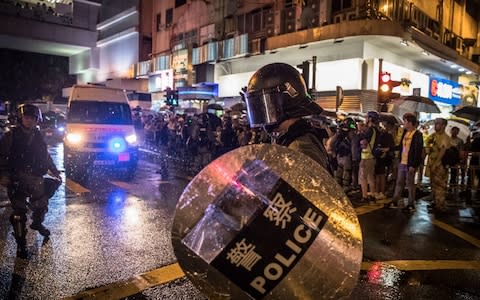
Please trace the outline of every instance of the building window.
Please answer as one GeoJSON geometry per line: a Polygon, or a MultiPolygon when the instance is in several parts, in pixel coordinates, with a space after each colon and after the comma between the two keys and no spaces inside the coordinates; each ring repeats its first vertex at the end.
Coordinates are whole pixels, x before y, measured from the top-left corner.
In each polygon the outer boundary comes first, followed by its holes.
{"type": "Polygon", "coordinates": [[[173,22],[173,9],[171,8],[167,10],[166,11],[166,21],[165,26],[168,28],[172,26],[173,22]]]}
{"type": "Polygon", "coordinates": [[[352,0],[340,0],[336,1],[333,1],[332,4],[332,11],[333,13],[337,12],[341,10],[348,9],[352,8],[352,0]]]}
{"type": "Polygon", "coordinates": [[[156,16],[156,28],[157,32],[161,30],[161,15],[159,12],[156,16]]]}
{"type": "Polygon", "coordinates": [[[176,8],[185,4],[186,4],[187,1],[185,0],[175,0],[175,8],[176,8]]]}

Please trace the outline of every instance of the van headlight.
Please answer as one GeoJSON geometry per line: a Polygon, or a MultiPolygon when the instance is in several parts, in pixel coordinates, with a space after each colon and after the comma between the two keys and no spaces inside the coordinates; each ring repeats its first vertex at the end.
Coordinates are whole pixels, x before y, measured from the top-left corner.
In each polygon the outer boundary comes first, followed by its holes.
{"type": "Polygon", "coordinates": [[[137,140],[137,136],[134,134],[133,134],[126,136],[125,139],[126,140],[128,144],[132,145],[136,144],[137,140]]]}
{"type": "Polygon", "coordinates": [[[77,145],[81,143],[82,139],[82,135],[81,135],[77,133],[68,133],[65,138],[71,144],[77,145]]]}

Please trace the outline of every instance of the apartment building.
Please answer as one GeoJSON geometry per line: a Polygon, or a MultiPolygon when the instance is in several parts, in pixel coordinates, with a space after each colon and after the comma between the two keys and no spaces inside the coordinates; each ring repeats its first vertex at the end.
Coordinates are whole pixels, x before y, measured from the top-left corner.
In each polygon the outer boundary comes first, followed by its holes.
{"type": "Polygon", "coordinates": [[[152,53],[150,59],[139,63],[143,68],[140,76],[147,76],[153,103],[164,101],[164,89],[168,87],[180,90],[181,107],[197,106],[204,101],[215,101],[227,107],[239,101],[239,93],[255,70],[264,65],[273,62],[283,62],[306,69],[309,87],[322,107],[329,109],[335,108],[336,87],[341,86],[344,91],[344,100],[340,109],[350,111],[364,111],[377,108],[377,92],[380,72],[390,72],[392,79],[403,82],[394,91],[402,95],[418,94],[433,98],[445,113],[460,105],[477,105],[480,64],[480,44],[479,40],[480,0],[306,0],[302,1],[284,0],[275,1],[261,0],[254,1],[232,0],[164,0],[154,2],[152,6],[152,53]],[[443,89],[433,91],[432,84],[443,89]]]}

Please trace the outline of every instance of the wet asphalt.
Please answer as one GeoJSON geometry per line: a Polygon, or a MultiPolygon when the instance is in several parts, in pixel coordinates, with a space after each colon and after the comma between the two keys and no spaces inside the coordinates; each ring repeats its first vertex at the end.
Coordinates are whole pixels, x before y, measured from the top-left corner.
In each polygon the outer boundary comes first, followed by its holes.
{"type": "MultiPolygon", "coordinates": [[[[144,152],[135,179],[129,183],[95,171],[86,182],[63,184],[51,200],[45,224],[52,232],[50,240],[46,241],[35,231],[29,230],[27,236],[31,258],[27,260],[15,259],[15,242],[12,236],[8,217],[11,211],[4,190],[0,191],[0,252],[0,299],[59,299],[73,296],[117,282],[128,282],[135,275],[151,271],[176,262],[170,239],[170,231],[177,201],[191,177],[182,166],[171,164],[171,177],[164,181],[158,173],[158,159],[153,152],[144,152]]],[[[480,225],[477,214],[480,203],[476,200],[468,204],[458,197],[451,197],[448,213],[440,215],[427,212],[428,196],[417,202],[417,210],[412,214],[405,213],[398,209],[384,209],[382,203],[372,204],[358,204],[353,196],[352,201],[357,210],[364,241],[363,265],[357,285],[351,295],[352,299],[480,299],[480,225]]],[[[127,297],[106,297],[110,299],[206,299],[184,276],[173,281],[137,292],[127,297]]],[[[49,148],[58,166],[63,166],[62,144],[49,148]]]]}

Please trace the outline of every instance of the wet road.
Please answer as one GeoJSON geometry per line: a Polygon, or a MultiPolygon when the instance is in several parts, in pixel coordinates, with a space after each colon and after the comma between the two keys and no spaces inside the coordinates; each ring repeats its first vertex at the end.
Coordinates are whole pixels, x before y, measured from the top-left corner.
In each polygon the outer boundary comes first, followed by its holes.
{"type": "MultiPolygon", "coordinates": [[[[162,181],[156,171],[158,166],[151,160],[142,160],[135,178],[132,182],[110,179],[101,174],[95,174],[87,182],[79,183],[67,180],[51,200],[48,214],[45,223],[52,232],[52,238],[46,242],[35,232],[29,231],[27,236],[32,258],[28,261],[15,259],[15,244],[7,218],[11,211],[7,204],[5,192],[1,190],[0,220],[1,250],[0,299],[58,299],[62,298],[81,299],[205,299],[183,275],[176,262],[170,240],[170,228],[173,220],[175,205],[189,179],[178,169],[169,181],[162,181]]],[[[448,214],[435,217],[426,211],[426,201],[419,201],[414,215],[406,214],[397,209],[384,209],[382,203],[356,207],[362,229],[364,241],[364,255],[361,275],[350,299],[480,299],[480,225],[462,208],[463,203],[452,203],[448,214]]],[[[50,149],[58,166],[63,166],[62,144],[50,149]]],[[[474,203],[473,208],[478,211],[478,205],[474,203]]]]}

